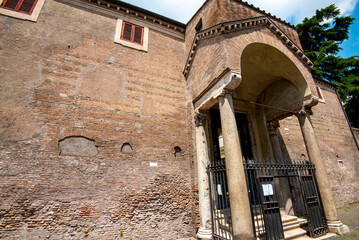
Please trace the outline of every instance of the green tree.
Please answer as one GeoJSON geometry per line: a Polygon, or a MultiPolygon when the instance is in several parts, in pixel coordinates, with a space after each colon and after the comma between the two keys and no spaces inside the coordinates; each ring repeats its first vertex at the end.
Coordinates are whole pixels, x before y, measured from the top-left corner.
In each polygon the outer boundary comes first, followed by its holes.
{"type": "Polygon", "coordinates": [[[312,70],[313,77],[328,81],[334,84],[338,87],[338,92],[346,110],[350,121],[353,127],[359,127],[359,56],[354,56],[347,58],[341,58],[338,54],[341,49],[340,44],[345,40],[349,38],[349,28],[355,19],[350,16],[340,16],[340,11],[334,4],[316,11],[316,13],[313,17],[304,19],[303,22],[296,26],[303,49],[306,54],[314,63],[312,70]]]}

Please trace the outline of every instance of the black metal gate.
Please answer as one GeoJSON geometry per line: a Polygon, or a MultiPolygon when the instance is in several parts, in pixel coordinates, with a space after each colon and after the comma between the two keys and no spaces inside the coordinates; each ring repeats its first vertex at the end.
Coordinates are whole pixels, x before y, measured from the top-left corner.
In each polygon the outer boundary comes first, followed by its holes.
{"type": "Polygon", "coordinates": [[[309,174],[314,170],[310,170],[308,175],[301,176],[301,179],[303,188],[303,192],[305,200],[307,211],[309,216],[308,217],[309,233],[311,237],[316,237],[324,235],[328,232],[327,222],[325,216],[320,197],[319,192],[317,189],[316,179],[315,178],[315,174],[309,174]]]}
{"type": "Polygon", "coordinates": [[[208,166],[207,171],[209,179],[209,185],[211,209],[212,231],[213,237],[215,240],[218,239],[229,240],[233,239],[232,228],[232,224],[230,206],[229,195],[228,191],[226,173],[224,159],[223,159],[208,166]]]}
{"type": "Polygon", "coordinates": [[[306,217],[308,220],[309,236],[316,237],[326,234],[328,230],[327,224],[318,189],[315,174],[315,165],[307,161],[303,161],[290,164],[264,163],[245,163],[244,166],[246,176],[252,215],[253,227],[256,238],[272,240],[277,239],[284,239],[282,223],[277,199],[273,184],[274,178],[280,177],[295,178],[299,181],[301,192],[301,196],[304,200],[306,211],[306,217]]]}
{"type": "MultiPolygon", "coordinates": [[[[316,181],[314,164],[304,160],[297,162],[285,164],[281,163],[256,163],[252,160],[253,156],[247,118],[245,114],[235,113],[236,121],[243,155],[244,165],[252,216],[253,230],[257,239],[264,239],[271,240],[284,239],[283,227],[278,200],[275,192],[274,183],[274,178],[287,178],[291,187],[292,198],[295,209],[295,213],[299,216],[303,216],[308,219],[309,235],[313,237],[324,235],[328,229],[316,181]]],[[[214,239],[233,239],[232,223],[228,190],[225,166],[225,154],[221,152],[223,148],[220,143],[222,133],[221,126],[220,115],[218,109],[210,109],[211,121],[211,131],[213,143],[213,156],[212,163],[207,169],[209,180],[210,199],[211,205],[212,229],[214,239]]]]}
{"type": "Polygon", "coordinates": [[[276,195],[274,185],[274,177],[272,174],[271,166],[267,164],[263,164],[245,163],[244,166],[246,174],[249,197],[251,209],[253,229],[257,239],[275,240],[284,239],[284,236],[279,205],[276,195]]]}

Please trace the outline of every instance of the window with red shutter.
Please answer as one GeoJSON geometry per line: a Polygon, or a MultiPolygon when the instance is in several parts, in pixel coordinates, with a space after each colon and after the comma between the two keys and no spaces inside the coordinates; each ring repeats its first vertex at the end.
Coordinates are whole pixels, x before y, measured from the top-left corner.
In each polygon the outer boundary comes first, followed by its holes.
{"type": "Polygon", "coordinates": [[[142,45],[143,37],[142,38],[143,34],[143,28],[141,27],[135,26],[134,31],[134,42],[142,45]]]}
{"type": "Polygon", "coordinates": [[[141,45],[143,45],[143,36],[144,28],[127,22],[123,22],[121,37],[121,39],[131,42],[141,45]]]}
{"type": "Polygon", "coordinates": [[[29,14],[31,15],[32,12],[37,2],[37,0],[4,0],[1,5],[1,8],[7,9],[18,12],[29,14]]]}

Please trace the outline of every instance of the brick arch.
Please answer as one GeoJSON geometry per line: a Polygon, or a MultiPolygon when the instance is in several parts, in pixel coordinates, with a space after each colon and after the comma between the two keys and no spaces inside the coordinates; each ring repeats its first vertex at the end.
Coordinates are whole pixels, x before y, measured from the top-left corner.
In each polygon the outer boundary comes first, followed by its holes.
{"type": "Polygon", "coordinates": [[[257,30],[241,32],[240,34],[236,33],[231,36],[227,41],[228,62],[231,69],[237,69],[242,70],[241,64],[242,55],[245,49],[250,45],[256,43],[264,44],[274,48],[282,53],[296,66],[303,77],[306,81],[310,91],[312,94],[316,95],[316,90],[313,78],[310,72],[310,68],[301,61],[284,42],[279,39],[274,33],[267,28],[262,28],[257,30]]]}

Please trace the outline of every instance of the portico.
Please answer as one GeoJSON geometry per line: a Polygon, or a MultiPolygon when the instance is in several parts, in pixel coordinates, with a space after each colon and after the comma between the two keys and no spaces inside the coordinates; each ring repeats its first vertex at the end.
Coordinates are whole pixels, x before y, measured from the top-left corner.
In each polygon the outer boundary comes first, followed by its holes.
{"type": "MultiPolygon", "coordinates": [[[[338,225],[335,231],[347,232],[347,227],[340,222],[336,211],[325,169],[313,128],[310,121],[311,108],[318,103],[317,97],[312,94],[308,82],[303,75],[285,55],[273,47],[262,44],[253,44],[242,52],[241,61],[241,71],[227,69],[206,88],[193,102],[196,113],[196,133],[199,198],[199,203],[201,218],[201,224],[198,236],[203,239],[210,239],[218,235],[227,239],[254,239],[257,234],[262,234],[255,222],[259,212],[263,212],[267,206],[263,203],[264,185],[275,189],[267,196],[273,196],[274,201],[278,202],[276,217],[280,219],[279,209],[284,209],[286,214],[293,213],[293,206],[290,188],[289,174],[272,174],[273,176],[255,184],[251,183],[256,177],[251,178],[247,168],[256,164],[266,164],[270,166],[277,164],[296,166],[295,160],[283,158],[278,137],[278,121],[289,116],[297,116],[309,157],[308,161],[313,167],[305,173],[297,173],[298,179],[305,179],[301,176],[308,174],[315,177],[309,179],[310,186],[317,186],[316,195],[317,206],[315,211],[324,219],[319,223],[320,227],[313,227],[313,236],[325,234],[328,230],[334,231],[332,227],[334,222],[338,225]],[[218,167],[222,158],[224,171],[223,175],[214,175],[210,172],[208,166],[218,167]],[[212,114],[215,110],[219,112],[220,127],[216,133],[212,114]],[[238,120],[238,114],[245,116],[248,125],[243,128],[237,125],[244,123],[238,120]],[[219,145],[221,153],[219,158],[214,152],[216,147],[212,141],[220,141],[219,145]],[[243,154],[243,150],[252,152],[251,156],[243,154]],[[215,216],[219,216],[221,222],[215,223],[215,216]],[[251,147],[248,151],[248,141],[251,147]],[[256,206],[262,204],[261,209],[256,206]]],[[[260,174],[250,170],[261,180],[260,174]]],[[[281,221],[278,228],[279,235],[281,226],[281,221]]]]}

